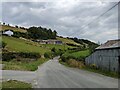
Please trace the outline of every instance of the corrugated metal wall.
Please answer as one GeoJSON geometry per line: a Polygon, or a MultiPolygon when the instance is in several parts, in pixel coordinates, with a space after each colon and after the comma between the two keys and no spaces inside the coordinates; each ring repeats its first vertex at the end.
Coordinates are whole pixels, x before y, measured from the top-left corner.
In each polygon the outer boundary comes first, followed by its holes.
{"type": "Polygon", "coordinates": [[[118,56],[120,56],[120,49],[109,49],[107,50],[98,50],[96,51],[91,55],[85,59],[86,64],[89,65],[94,64],[99,68],[103,69],[103,70],[118,71],[118,64],[119,66],[118,59],[119,59],[118,56]]]}

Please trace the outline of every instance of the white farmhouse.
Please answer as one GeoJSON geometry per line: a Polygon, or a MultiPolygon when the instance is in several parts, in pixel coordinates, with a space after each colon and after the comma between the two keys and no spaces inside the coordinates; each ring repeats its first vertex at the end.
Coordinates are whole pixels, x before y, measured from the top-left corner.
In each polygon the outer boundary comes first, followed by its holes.
{"type": "Polygon", "coordinates": [[[5,31],[2,33],[9,36],[12,36],[14,34],[13,31],[9,30],[5,31]]]}

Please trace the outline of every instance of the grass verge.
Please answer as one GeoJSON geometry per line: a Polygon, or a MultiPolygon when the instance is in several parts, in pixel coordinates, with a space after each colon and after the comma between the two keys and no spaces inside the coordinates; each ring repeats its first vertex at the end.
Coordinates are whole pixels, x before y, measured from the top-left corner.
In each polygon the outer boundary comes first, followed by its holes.
{"type": "Polygon", "coordinates": [[[65,66],[69,67],[76,68],[89,71],[92,72],[101,74],[107,76],[114,78],[118,78],[119,76],[120,75],[116,72],[111,72],[99,69],[89,68],[91,67],[85,66],[83,68],[75,67],[67,63],[62,61],[63,60],[59,60],[60,63],[65,66]]]}
{"type": "Polygon", "coordinates": [[[32,85],[29,83],[27,83],[15,80],[11,80],[9,81],[3,81],[2,84],[2,90],[8,89],[11,88],[11,89],[14,88],[18,89],[21,88],[27,89],[27,90],[32,88],[32,85]]]}
{"type": "Polygon", "coordinates": [[[107,76],[115,78],[118,78],[119,74],[116,72],[114,72],[110,71],[112,72],[105,70],[97,69],[91,68],[88,66],[87,66],[83,68],[83,70],[87,70],[88,71],[97,73],[107,76]]]}
{"type": "Polygon", "coordinates": [[[44,62],[48,61],[48,59],[42,58],[39,59],[35,61],[29,62],[30,63],[26,62],[22,62],[20,60],[19,62],[14,60],[8,61],[10,62],[4,61],[2,62],[5,66],[4,65],[3,70],[16,70],[29,71],[33,71],[37,70],[39,65],[43,64],[44,62]]]}

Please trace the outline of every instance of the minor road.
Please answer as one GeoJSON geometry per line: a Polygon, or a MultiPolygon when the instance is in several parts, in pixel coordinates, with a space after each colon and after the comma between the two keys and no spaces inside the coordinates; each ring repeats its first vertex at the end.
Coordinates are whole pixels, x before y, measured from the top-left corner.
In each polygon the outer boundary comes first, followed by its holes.
{"type": "Polygon", "coordinates": [[[87,71],[77,69],[66,67],[62,65],[58,62],[58,58],[57,57],[55,58],[51,60],[50,60],[41,66],[39,68],[37,71],[37,77],[38,87],[41,88],[117,88],[118,86],[118,80],[116,79],[105,76],[95,73],[87,71]]]}
{"type": "Polygon", "coordinates": [[[38,70],[34,72],[21,71],[5,70],[1,71],[2,73],[2,79],[6,79],[4,80],[11,79],[18,80],[22,81],[31,82],[35,88],[118,88],[118,80],[113,78],[109,77],[99,74],[87,71],[77,69],[66,67],[62,65],[58,62],[58,57],[52,59],[38,67],[38,70]]]}

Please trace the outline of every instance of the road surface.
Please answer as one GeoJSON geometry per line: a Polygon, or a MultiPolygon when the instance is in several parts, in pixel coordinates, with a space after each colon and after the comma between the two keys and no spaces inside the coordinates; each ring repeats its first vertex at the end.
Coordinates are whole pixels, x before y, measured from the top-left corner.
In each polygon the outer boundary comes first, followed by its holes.
{"type": "Polygon", "coordinates": [[[38,88],[117,88],[118,86],[118,81],[119,80],[115,79],[105,76],[95,73],[81,70],[71,68],[67,67],[66,67],[62,65],[58,62],[58,58],[57,57],[55,58],[54,59],[47,62],[41,66],[39,68],[37,71],[37,76],[38,88]]]}
{"type": "Polygon", "coordinates": [[[30,82],[33,84],[33,87],[38,88],[118,88],[118,80],[116,79],[105,76],[95,73],[87,71],[85,71],[77,69],[66,67],[62,65],[58,62],[58,57],[52,59],[40,66],[39,66],[37,71],[33,72],[14,71],[10,71],[6,70],[2,72],[3,78],[4,79],[13,79],[25,81],[30,82]]]}

